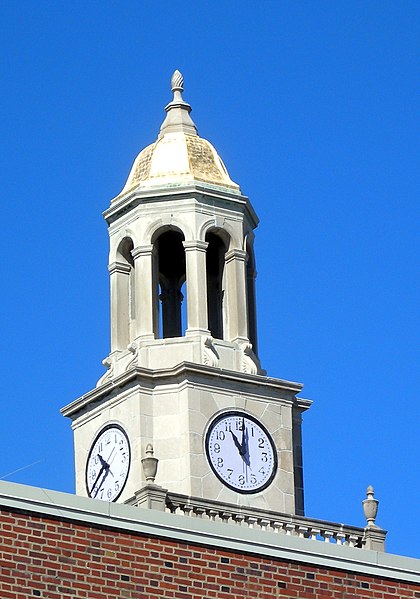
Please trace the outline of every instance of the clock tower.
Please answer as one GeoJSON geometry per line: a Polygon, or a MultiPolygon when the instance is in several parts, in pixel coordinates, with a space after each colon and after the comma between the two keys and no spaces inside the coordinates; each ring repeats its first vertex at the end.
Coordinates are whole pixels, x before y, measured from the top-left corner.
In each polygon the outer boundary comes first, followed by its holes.
{"type": "Polygon", "coordinates": [[[183,98],[183,76],[176,70],[171,79],[173,98],[169,104],[157,140],[139,153],[123,188],[104,213],[110,235],[111,352],[103,362],[107,369],[94,389],[62,409],[62,413],[73,421],[77,494],[110,501],[126,502],[147,483],[141,463],[151,445],[159,462],[155,483],[170,491],[194,497],[300,515],[304,514],[301,435],[301,415],[311,403],[298,397],[302,384],[268,377],[258,360],[255,285],[254,231],[259,221],[249,200],[231,178],[215,148],[198,134],[189,105],[183,98]]]}

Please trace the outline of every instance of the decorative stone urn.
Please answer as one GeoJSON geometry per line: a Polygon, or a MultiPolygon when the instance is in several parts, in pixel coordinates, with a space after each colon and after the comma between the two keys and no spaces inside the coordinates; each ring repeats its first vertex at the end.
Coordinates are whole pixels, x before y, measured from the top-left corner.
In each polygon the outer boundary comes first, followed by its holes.
{"type": "Polygon", "coordinates": [[[376,527],[375,521],[377,514],[379,501],[374,498],[374,490],[372,486],[368,486],[366,491],[367,497],[366,499],[362,501],[363,506],[364,514],[366,518],[368,527],[376,527]]]}
{"type": "Polygon", "coordinates": [[[143,468],[144,473],[147,483],[154,483],[156,476],[158,464],[158,459],[153,456],[153,446],[149,443],[146,447],[146,457],[141,460],[143,468]]]}

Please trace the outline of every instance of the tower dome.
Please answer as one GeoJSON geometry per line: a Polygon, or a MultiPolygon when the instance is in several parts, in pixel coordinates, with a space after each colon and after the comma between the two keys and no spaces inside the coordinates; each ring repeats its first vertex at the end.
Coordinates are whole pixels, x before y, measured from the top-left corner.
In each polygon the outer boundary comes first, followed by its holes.
{"type": "Polygon", "coordinates": [[[198,135],[196,127],[190,116],[191,106],[182,99],[183,84],[183,76],[177,69],[173,74],[171,80],[171,87],[174,95],[173,99],[165,108],[167,115],[160,129],[158,139],[139,153],[135,160],[126,183],[120,195],[130,191],[143,190],[165,186],[187,185],[197,183],[203,183],[208,185],[227,188],[232,192],[240,193],[240,187],[231,180],[226,168],[213,145],[198,135]]]}

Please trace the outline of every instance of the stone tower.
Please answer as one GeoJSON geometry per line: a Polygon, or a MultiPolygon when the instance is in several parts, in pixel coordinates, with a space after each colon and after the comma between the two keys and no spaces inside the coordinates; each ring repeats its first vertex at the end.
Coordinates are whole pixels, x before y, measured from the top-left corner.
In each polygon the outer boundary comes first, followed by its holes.
{"type": "Polygon", "coordinates": [[[198,135],[189,104],[183,100],[183,76],[176,70],[171,81],[173,96],[156,141],[138,153],[124,187],[104,213],[110,235],[111,352],[103,363],[108,368],[94,389],[61,410],[73,421],[77,494],[125,502],[146,483],[141,462],[150,443],[159,462],[156,483],[176,493],[303,515],[303,488],[301,434],[301,414],[311,403],[295,396],[303,389],[301,384],[267,377],[258,360],[255,288],[254,230],[259,222],[250,201],[233,182],[215,148],[198,135]]]}

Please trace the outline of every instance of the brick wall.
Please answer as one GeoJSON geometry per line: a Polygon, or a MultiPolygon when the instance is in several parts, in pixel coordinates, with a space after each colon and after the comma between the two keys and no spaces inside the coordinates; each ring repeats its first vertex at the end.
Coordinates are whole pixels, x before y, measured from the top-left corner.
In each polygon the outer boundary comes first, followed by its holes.
{"type": "Polygon", "coordinates": [[[230,599],[245,597],[259,599],[287,598],[312,599],[332,598],[337,599],[369,598],[386,599],[420,598],[420,585],[382,579],[306,565],[247,555],[161,539],[152,539],[133,533],[125,533],[10,511],[2,510],[0,514],[0,599],[25,599],[39,597],[46,599],[124,599],[174,598],[178,599],[205,598],[230,599]]]}

